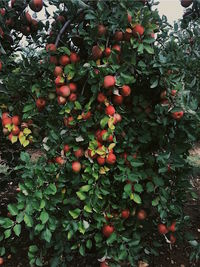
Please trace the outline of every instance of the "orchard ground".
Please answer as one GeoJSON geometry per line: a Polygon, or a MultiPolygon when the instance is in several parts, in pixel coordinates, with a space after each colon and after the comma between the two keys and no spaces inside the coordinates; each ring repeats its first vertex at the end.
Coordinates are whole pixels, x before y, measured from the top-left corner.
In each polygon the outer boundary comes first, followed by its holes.
{"type": "MultiPolygon", "coordinates": [[[[198,242],[200,242],[200,215],[199,211],[200,201],[200,144],[197,144],[194,148],[190,153],[189,161],[194,168],[194,173],[191,178],[191,182],[198,197],[196,200],[192,200],[185,205],[185,213],[190,216],[191,222],[182,232],[191,232],[198,242]]],[[[167,267],[171,266],[176,267],[198,267],[200,263],[199,262],[193,263],[190,262],[189,259],[191,251],[191,247],[190,247],[184,243],[177,243],[171,250],[169,244],[167,244],[163,237],[162,241],[163,245],[159,255],[156,257],[152,258],[152,265],[146,265],[142,262],[137,266],[142,267],[167,267]]],[[[7,211],[7,205],[10,203],[15,202],[15,200],[17,189],[17,182],[16,177],[12,178],[14,182],[7,183],[3,183],[3,179],[5,175],[2,174],[2,169],[8,166],[8,160],[12,158],[12,153],[14,153],[11,148],[8,153],[1,147],[0,156],[0,184],[3,184],[4,188],[0,193],[0,215],[6,215],[7,211]]],[[[16,245],[18,248],[15,253],[7,254],[5,260],[5,267],[24,267],[28,266],[28,262],[27,253],[29,244],[28,233],[24,231],[24,233],[16,245]]],[[[72,267],[96,267],[98,264],[95,258],[85,259],[85,262],[83,264],[83,259],[79,255],[74,259],[72,267]]],[[[37,158],[41,156],[41,150],[36,150],[34,151],[30,150],[29,153],[31,153],[33,161],[37,160],[37,158]]]]}

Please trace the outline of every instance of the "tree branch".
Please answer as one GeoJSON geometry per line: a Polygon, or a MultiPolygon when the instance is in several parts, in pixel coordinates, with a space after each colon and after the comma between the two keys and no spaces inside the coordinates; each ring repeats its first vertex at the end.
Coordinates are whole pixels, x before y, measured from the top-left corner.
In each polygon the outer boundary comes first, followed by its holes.
{"type": "MultiPolygon", "coordinates": [[[[66,29],[74,19],[75,17],[72,18],[66,21],[59,33],[56,39],[55,45],[56,45],[57,48],[59,42],[62,35],[65,31],[66,29]]],[[[76,15],[76,17],[85,9],[80,8],[82,9],[79,9],[76,15]]]]}

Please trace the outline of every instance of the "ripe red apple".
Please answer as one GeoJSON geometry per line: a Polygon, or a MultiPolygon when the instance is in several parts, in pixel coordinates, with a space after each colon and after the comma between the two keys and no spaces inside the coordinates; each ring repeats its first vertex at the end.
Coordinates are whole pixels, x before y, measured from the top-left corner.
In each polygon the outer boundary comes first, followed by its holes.
{"type": "Polygon", "coordinates": [[[106,107],[105,112],[108,116],[113,116],[115,113],[115,108],[111,105],[110,105],[106,107]]]}
{"type": "Polygon", "coordinates": [[[108,238],[115,230],[114,226],[110,225],[104,225],[102,231],[103,235],[108,238]]]}
{"type": "Polygon", "coordinates": [[[97,101],[100,103],[104,103],[106,99],[106,97],[103,93],[99,93],[97,97],[97,101]]]}
{"type": "Polygon", "coordinates": [[[19,124],[20,126],[20,121],[21,121],[19,116],[16,115],[12,117],[12,122],[13,124],[18,126],[19,124]]]}
{"type": "Polygon", "coordinates": [[[105,158],[104,158],[100,156],[98,156],[97,159],[98,164],[102,166],[103,165],[104,165],[106,161],[105,158]]]}
{"type": "Polygon", "coordinates": [[[67,144],[65,144],[63,149],[65,153],[68,153],[70,150],[70,146],[67,144]]]}
{"type": "Polygon", "coordinates": [[[12,131],[12,135],[17,136],[20,132],[20,130],[18,126],[14,125],[12,131]]]}
{"type": "Polygon", "coordinates": [[[160,95],[160,99],[166,99],[167,91],[165,90],[161,92],[160,95]]]}
{"type": "Polygon", "coordinates": [[[40,12],[42,10],[43,6],[43,0],[31,0],[29,4],[29,5],[32,11],[33,10],[35,12],[40,12]]]}
{"type": "Polygon", "coordinates": [[[87,152],[88,156],[92,159],[94,159],[98,156],[96,154],[92,154],[92,150],[91,149],[87,149],[87,152]]]}
{"type": "Polygon", "coordinates": [[[116,80],[114,76],[108,75],[104,77],[104,85],[103,83],[104,87],[104,88],[108,89],[109,88],[115,86],[116,82],[116,80]]]}
{"type": "Polygon", "coordinates": [[[4,135],[8,135],[10,133],[8,129],[4,127],[3,129],[3,133],[4,135]]]}
{"type": "Polygon", "coordinates": [[[71,64],[72,63],[76,63],[80,61],[80,58],[77,53],[73,52],[71,52],[70,57],[71,64]]]}
{"type": "Polygon", "coordinates": [[[57,65],[58,63],[57,57],[55,56],[50,56],[49,62],[52,64],[53,64],[57,65]]]}
{"type": "Polygon", "coordinates": [[[55,162],[60,165],[64,165],[65,164],[65,160],[61,157],[59,156],[55,158],[55,162]]]}
{"type": "Polygon", "coordinates": [[[116,44],[112,46],[112,49],[119,53],[121,52],[121,46],[117,44],[116,44]]]}
{"type": "Polygon", "coordinates": [[[121,105],[123,102],[123,96],[121,95],[114,95],[113,98],[113,102],[117,105],[121,105]]]}
{"type": "Polygon", "coordinates": [[[41,98],[38,98],[36,101],[36,105],[38,109],[38,111],[42,111],[46,105],[46,103],[45,99],[41,98]]]}
{"type": "Polygon", "coordinates": [[[86,120],[90,118],[92,114],[91,111],[86,112],[88,113],[83,113],[81,114],[83,119],[86,120]]]}
{"type": "Polygon", "coordinates": [[[59,62],[62,66],[66,66],[66,65],[70,64],[70,59],[68,55],[62,55],[59,60],[59,62]]]}
{"type": "Polygon", "coordinates": [[[4,261],[4,260],[1,256],[0,258],[0,265],[3,265],[4,261]]]}
{"type": "Polygon", "coordinates": [[[32,19],[31,23],[31,27],[32,31],[37,31],[38,29],[38,21],[34,19],[32,19]]]}
{"type": "Polygon", "coordinates": [[[65,17],[61,15],[60,15],[55,19],[58,21],[62,23],[66,22],[65,21],[65,17]]]}
{"type": "Polygon", "coordinates": [[[77,158],[81,158],[84,154],[84,150],[81,148],[80,148],[74,151],[75,158],[76,157],[77,158]]]}
{"type": "Polygon", "coordinates": [[[123,39],[123,32],[121,31],[116,31],[114,35],[114,39],[117,41],[122,41],[123,39]]]}
{"type": "Polygon", "coordinates": [[[60,76],[64,75],[63,74],[63,68],[60,66],[56,66],[54,70],[54,75],[55,77],[60,76]]]}
{"type": "Polygon", "coordinates": [[[72,163],[72,168],[73,172],[78,173],[79,173],[81,169],[81,165],[80,162],[76,161],[72,163]]]}
{"type": "Polygon", "coordinates": [[[109,267],[108,263],[105,261],[100,263],[100,267],[109,267]]]}
{"type": "Polygon", "coordinates": [[[9,113],[8,112],[4,112],[3,114],[2,112],[2,118],[1,116],[2,120],[9,117],[9,113]]]}
{"type": "Polygon", "coordinates": [[[28,11],[26,12],[25,13],[25,17],[27,22],[30,24],[32,23],[32,18],[28,11]]]}
{"type": "Polygon", "coordinates": [[[4,8],[0,8],[0,15],[3,16],[4,16],[6,12],[4,8]]]}
{"type": "Polygon", "coordinates": [[[105,56],[108,57],[110,56],[111,52],[112,51],[110,47],[106,47],[106,49],[104,51],[105,56]]]}
{"type": "Polygon", "coordinates": [[[170,240],[171,244],[174,244],[176,241],[176,237],[172,234],[170,234],[170,240]]]}
{"type": "Polygon", "coordinates": [[[121,92],[123,96],[129,96],[131,93],[131,88],[127,85],[123,85],[121,89],[121,92]]]}
{"type": "Polygon", "coordinates": [[[111,153],[109,153],[106,159],[106,164],[107,162],[110,166],[111,165],[115,164],[116,160],[116,158],[115,154],[111,153]]]}
{"type": "Polygon", "coordinates": [[[7,118],[2,119],[2,125],[4,126],[10,124],[12,124],[12,122],[11,118],[7,117],[7,118]]]}
{"type": "Polygon", "coordinates": [[[105,35],[107,30],[105,26],[103,24],[99,24],[98,27],[98,35],[101,36],[105,35]]]}
{"type": "Polygon", "coordinates": [[[174,112],[172,113],[172,117],[177,120],[181,119],[183,117],[184,113],[183,111],[178,111],[180,112],[174,112]]]}
{"type": "Polygon", "coordinates": [[[69,127],[67,128],[71,128],[75,125],[73,124],[71,124],[74,120],[75,119],[71,116],[67,118],[65,116],[64,121],[65,126],[69,127]]]}
{"type": "Polygon", "coordinates": [[[171,90],[171,95],[174,96],[176,95],[177,91],[178,90],[171,90]]]}
{"type": "Polygon", "coordinates": [[[55,85],[58,86],[62,86],[63,85],[65,81],[63,77],[59,76],[57,76],[55,80],[55,85]]]}
{"type": "Polygon", "coordinates": [[[12,143],[13,134],[11,132],[8,136],[8,138],[12,143]]]}
{"type": "Polygon", "coordinates": [[[2,71],[3,65],[1,61],[0,62],[0,71],[2,71]]]}
{"type": "Polygon", "coordinates": [[[77,95],[75,93],[71,93],[68,99],[70,102],[75,102],[77,99],[77,95]]]}
{"type": "Polygon", "coordinates": [[[192,4],[193,0],[181,0],[181,5],[186,8],[190,6],[192,4]]]}
{"type": "Polygon", "coordinates": [[[64,85],[60,87],[59,91],[60,95],[64,97],[68,97],[70,94],[70,90],[69,86],[65,85],[64,85]]]}
{"type": "Polygon", "coordinates": [[[159,224],[158,226],[158,230],[160,234],[164,234],[168,233],[168,231],[167,227],[163,224],[159,224]]]}
{"type": "Polygon", "coordinates": [[[66,98],[62,96],[58,96],[57,99],[59,105],[65,105],[67,103],[67,99],[66,98]]]}
{"type": "Polygon", "coordinates": [[[133,33],[132,34],[132,29],[131,28],[127,28],[124,34],[124,40],[129,42],[131,38],[133,33]]]}
{"type": "Polygon", "coordinates": [[[49,51],[54,52],[56,51],[56,45],[52,43],[51,44],[47,44],[46,47],[46,51],[49,52],[49,51]]]}
{"type": "Polygon", "coordinates": [[[121,212],[121,216],[124,220],[125,219],[129,218],[130,214],[130,211],[127,209],[126,209],[121,212]]]}
{"type": "Polygon", "coordinates": [[[176,221],[174,221],[168,228],[169,231],[174,232],[176,231],[176,221]]]}
{"type": "Polygon", "coordinates": [[[145,210],[141,209],[137,214],[137,218],[140,220],[145,220],[147,216],[147,214],[145,210]]]}
{"type": "Polygon", "coordinates": [[[117,122],[121,122],[122,118],[120,114],[116,113],[114,115],[114,124],[119,123],[117,122]]]}
{"type": "Polygon", "coordinates": [[[74,93],[75,92],[77,91],[77,85],[74,83],[69,83],[68,85],[70,89],[70,91],[74,93]]]}
{"type": "Polygon", "coordinates": [[[136,24],[133,28],[133,34],[136,38],[138,35],[141,36],[144,34],[144,27],[142,25],[138,24],[136,24]]]}
{"type": "Polygon", "coordinates": [[[92,56],[94,60],[100,59],[101,58],[103,53],[101,49],[98,45],[96,45],[92,47],[92,56]]]}
{"type": "Polygon", "coordinates": [[[130,24],[132,22],[132,18],[131,14],[128,13],[127,15],[127,19],[130,24]]]}

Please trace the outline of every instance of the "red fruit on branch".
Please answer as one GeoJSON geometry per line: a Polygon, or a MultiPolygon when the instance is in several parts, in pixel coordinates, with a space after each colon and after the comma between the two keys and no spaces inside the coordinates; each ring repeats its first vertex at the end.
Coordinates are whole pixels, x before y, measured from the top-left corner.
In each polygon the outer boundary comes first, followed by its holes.
{"type": "Polygon", "coordinates": [[[121,105],[123,102],[123,96],[121,95],[114,95],[113,98],[113,102],[117,105],[121,105]]]}
{"type": "Polygon", "coordinates": [[[174,232],[176,231],[176,221],[172,223],[168,228],[169,231],[174,232]]]}
{"type": "Polygon", "coordinates": [[[107,89],[111,87],[115,86],[116,82],[116,80],[114,76],[108,75],[109,76],[105,76],[104,79],[104,84],[103,82],[104,88],[106,88],[107,89]]]}
{"type": "Polygon", "coordinates": [[[86,112],[88,113],[83,113],[81,114],[83,119],[86,120],[90,118],[92,114],[91,111],[86,112]]]}
{"type": "Polygon", "coordinates": [[[70,64],[70,59],[68,55],[62,55],[59,60],[59,62],[62,66],[66,66],[66,65],[70,64]]]}
{"type": "Polygon", "coordinates": [[[2,119],[2,125],[5,126],[11,124],[12,124],[12,122],[11,118],[7,117],[7,118],[2,119]]]}
{"type": "Polygon", "coordinates": [[[2,71],[3,65],[1,61],[0,62],[0,73],[2,71]]]}
{"type": "Polygon", "coordinates": [[[59,90],[59,94],[64,97],[68,97],[70,94],[70,90],[69,86],[65,85],[64,85],[60,87],[59,90]]]}
{"type": "Polygon", "coordinates": [[[43,6],[43,0],[31,0],[29,4],[29,5],[32,11],[33,10],[35,12],[40,12],[42,10],[43,6]]]}
{"type": "Polygon", "coordinates": [[[136,24],[133,28],[133,34],[136,38],[139,34],[140,38],[144,33],[144,27],[142,25],[138,24],[136,24]]]}
{"type": "Polygon", "coordinates": [[[127,209],[126,209],[121,212],[121,216],[124,220],[125,219],[129,218],[130,214],[130,211],[127,209]]]}
{"type": "Polygon", "coordinates": [[[9,118],[9,113],[8,112],[4,112],[3,114],[2,112],[2,118],[1,116],[2,120],[6,118],[9,118]]]}
{"type": "Polygon", "coordinates": [[[54,70],[54,76],[56,77],[64,75],[63,74],[63,68],[59,66],[56,66],[54,70]]]}
{"type": "Polygon", "coordinates": [[[104,225],[102,231],[103,235],[108,238],[115,230],[114,226],[110,225],[104,225]]]}
{"type": "Polygon", "coordinates": [[[177,91],[178,90],[171,90],[171,95],[174,96],[176,95],[177,91]]]}
{"type": "Polygon", "coordinates": [[[102,166],[103,165],[104,165],[106,161],[105,158],[104,158],[100,156],[98,156],[97,159],[98,164],[102,166]]]}
{"type": "Polygon", "coordinates": [[[77,91],[77,85],[74,83],[69,83],[68,85],[70,89],[70,91],[74,93],[75,92],[77,91]]]}
{"type": "Polygon", "coordinates": [[[116,31],[114,35],[114,39],[117,41],[122,41],[123,39],[123,32],[121,31],[116,31]]]}
{"type": "Polygon", "coordinates": [[[120,114],[116,113],[114,115],[114,124],[119,123],[117,122],[121,122],[122,118],[120,114]]]}
{"type": "Polygon", "coordinates": [[[190,6],[192,4],[193,0],[181,0],[181,5],[186,8],[190,6]]]}
{"type": "Polygon", "coordinates": [[[25,17],[27,22],[30,24],[32,23],[32,18],[28,11],[26,12],[25,13],[25,17]]]}
{"type": "Polygon", "coordinates": [[[49,62],[52,64],[53,64],[57,65],[58,63],[57,57],[55,56],[50,56],[49,62]]]}
{"type": "Polygon", "coordinates": [[[42,111],[46,105],[46,103],[45,99],[41,98],[38,98],[36,101],[36,105],[38,109],[38,111],[42,111]]]}
{"type": "Polygon", "coordinates": [[[168,230],[166,226],[167,225],[161,224],[158,225],[158,230],[160,234],[167,234],[168,232],[168,230]]]}
{"type": "Polygon", "coordinates": [[[71,128],[75,125],[71,123],[74,121],[74,118],[71,116],[67,118],[65,116],[64,121],[65,126],[69,127],[67,128],[71,128]]]}
{"type": "Polygon", "coordinates": [[[0,15],[3,16],[4,16],[6,12],[4,8],[0,8],[0,15]]]}
{"type": "Polygon", "coordinates": [[[107,162],[110,166],[111,165],[115,164],[116,160],[116,158],[115,154],[111,153],[109,153],[106,159],[106,164],[107,162]]]}
{"type": "Polygon", "coordinates": [[[75,93],[71,93],[68,99],[70,102],[75,102],[77,99],[77,95],[75,93]]]}
{"type": "Polygon", "coordinates": [[[120,53],[121,51],[121,46],[117,44],[116,44],[112,46],[112,49],[117,52],[120,53]]]}
{"type": "Polygon", "coordinates": [[[100,267],[109,267],[108,263],[105,261],[100,263],[100,267]]]}
{"type": "Polygon", "coordinates": [[[98,26],[98,35],[101,36],[105,35],[107,30],[106,31],[106,27],[104,25],[100,24],[98,26]]]}
{"type": "Polygon", "coordinates": [[[137,216],[138,220],[145,220],[147,216],[147,214],[145,210],[142,209],[138,211],[140,212],[137,213],[137,216]]]}
{"type": "Polygon", "coordinates": [[[80,148],[75,151],[74,152],[75,157],[77,158],[81,158],[84,154],[84,150],[81,148],[80,148]]]}
{"type": "Polygon", "coordinates": [[[61,157],[59,156],[55,158],[55,162],[60,165],[64,165],[65,164],[65,160],[61,157]]]}
{"type": "Polygon", "coordinates": [[[177,111],[179,112],[174,112],[172,113],[172,117],[177,120],[181,119],[183,117],[184,113],[183,111],[177,111]]]}
{"type": "Polygon", "coordinates": [[[110,105],[106,107],[105,112],[108,116],[113,116],[115,113],[115,108],[111,105],[110,105]]]}
{"type": "Polygon", "coordinates": [[[81,169],[81,165],[80,162],[76,161],[72,163],[72,169],[74,173],[79,173],[81,169]]]}
{"type": "Polygon", "coordinates": [[[125,96],[129,96],[131,93],[131,88],[127,85],[123,85],[121,91],[122,95],[125,96]]]}
{"type": "Polygon", "coordinates": [[[172,234],[170,234],[170,240],[171,244],[174,244],[176,241],[176,237],[172,234]]]}
{"type": "Polygon", "coordinates": [[[59,105],[65,105],[67,103],[67,99],[66,98],[62,96],[58,96],[57,99],[59,105]]]}
{"type": "Polygon", "coordinates": [[[58,86],[62,86],[63,85],[65,81],[63,77],[59,76],[57,76],[57,78],[55,80],[55,85],[58,86]]]}
{"type": "Polygon", "coordinates": [[[46,47],[46,51],[49,52],[49,51],[54,52],[56,51],[56,45],[51,43],[52,44],[47,44],[46,47]]]}
{"type": "Polygon", "coordinates": [[[70,59],[71,63],[76,63],[80,61],[80,58],[78,54],[74,52],[73,51],[70,55],[70,59]]]}
{"type": "Polygon", "coordinates": [[[132,18],[131,14],[128,13],[127,15],[127,19],[130,24],[132,22],[132,18]]]}
{"type": "Polygon", "coordinates": [[[0,258],[0,265],[3,265],[4,261],[4,260],[1,256],[0,258]]]}
{"type": "Polygon", "coordinates": [[[20,132],[20,130],[18,126],[14,125],[12,131],[12,135],[17,136],[20,132]]]}
{"type": "Polygon", "coordinates": [[[110,56],[111,52],[111,48],[107,47],[104,51],[105,56],[108,57],[110,56]]]}
{"type": "Polygon", "coordinates": [[[68,153],[70,150],[70,146],[67,144],[65,144],[63,149],[65,153],[68,153]]]}
{"type": "Polygon", "coordinates": [[[104,103],[106,99],[106,97],[103,93],[99,93],[97,99],[98,102],[100,103],[104,103]]]}
{"type": "Polygon", "coordinates": [[[94,45],[96,46],[93,46],[92,51],[92,56],[94,60],[100,59],[101,58],[103,53],[101,49],[98,45],[94,45]]]}

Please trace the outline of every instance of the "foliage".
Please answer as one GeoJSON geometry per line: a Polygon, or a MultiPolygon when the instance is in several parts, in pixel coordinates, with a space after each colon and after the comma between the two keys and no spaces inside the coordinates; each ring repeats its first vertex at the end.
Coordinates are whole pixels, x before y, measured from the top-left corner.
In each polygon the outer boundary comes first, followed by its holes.
{"type": "MultiPolygon", "coordinates": [[[[44,6],[47,20],[37,23],[37,30],[33,29],[33,22],[24,21],[23,5],[17,0],[14,8],[8,7],[5,0],[0,5],[6,9],[6,15],[0,18],[3,24],[4,37],[1,41],[1,59],[3,66],[1,74],[2,112],[8,111],[12,118],[3,128],[14,146],[21,149],[21,165],[15,167],[21,177],[17,202],[8,206],[11,218],[0,218],[1,231],[0,240],[5,244],[19,237],[23,232],[24,227],[29,230],[30,245],[28,254],[31,266],[43,266],[47,260],[51,266],[66,266],[78,252],[82,257],[89,257],[92,253],[99,259],[108,259],[109,266],[119,266],[124,262],[136,267],[138,259],[149,260],[152,255],[157,255],[162,239],[172,244],[178,239],[182,241],[181,229],[186,221],[182,208],[188,197],[194,197],[189,180],[190,167],[187,161],[188,152],[195,140],[198,133],[198,107],[190,91],[198,84],[198,71],[187,76],[184,64],[192,64],[188,56],[181,51],[179,46],[183,38],[176,32],[172,34],[165,18],[160,19],[157,11],[152,11],[150,1],[147,6],[141,1],[59,1],[48,1],[57,7],[54,15],[55,22],[50,25],[50,15],[44,6]],[[62,80],[56,87],[54,74],[55,66],[61,64],[61,57],[70,58],[63,68],[64,84],[70,88],[70,94],[61,92],[62,80]],[[27,54],[16,45],[20,38],[19,31],[24,35],[24,26],[30,27],[26,40],[31,47],[27,54]],[[25,150],[27,146],[39,148],[45,152],[45,156],[33,163],[25,150]],[[158,233],[158,225],[162,223],[169,228],[176,220],[176,232],[169,230],[165,236],[158,233]],[[105,80],[106,75],[114,77],[114,87],[108,86],[105,80]],[[8,44],[4,34],[12,33],[14,45],[8,44]],[[10,29],[5,21],[10,17],[16,22],[10,29]],[[22,121],[17,126],[13,121],[14,115],[19,115],[22,121]],[[105,224],[114,230],[111,234],[105,234],[104,230],[105,224]],[[122,218],[121,212],[128,209],[130,213],[127,219],[122,218]],[[106,56],[105,48],[111,48],[111,54],[106,56]],[[195,74],[197,82],[188,85],[195,74]],[[105,98],[102,102],[98,100],[100,92],[105,98]],[[57,43],[57,49],[45,45],[57,43]],[[132,90],[128,93],[124,88],[125,84],[132,90]],[[19,134],[14,134],[15,126],[19,128],[19,134]],[[122,32],[122,38],[116,36],[116,32],[122,32]],[[142,210],[146,214],[142,220],[140,216],[142,210]],[[114,114],[109,114],[112,110],[109,106],[114,107],[114,114]],[[72,83],[78,88],[72,90],[72,83]],[[122,102],[116,100],[121,95],[122,102]],[[102,32],[102,24],[106,32],[102,32]]],[[[1,246],[0,255],[5,254],[5,248],[1,246]]]]}

